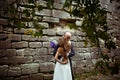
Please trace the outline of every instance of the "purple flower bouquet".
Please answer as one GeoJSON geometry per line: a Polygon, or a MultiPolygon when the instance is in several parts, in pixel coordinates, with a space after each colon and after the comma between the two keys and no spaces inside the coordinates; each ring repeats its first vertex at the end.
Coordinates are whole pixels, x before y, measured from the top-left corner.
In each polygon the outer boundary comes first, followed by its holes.
{"type": "Polygon", "coordinates": [[[57,42],[54,40],[52,41],[50,41],[50,46],[51,48],[55,48],[57,46],[57,42]]]}

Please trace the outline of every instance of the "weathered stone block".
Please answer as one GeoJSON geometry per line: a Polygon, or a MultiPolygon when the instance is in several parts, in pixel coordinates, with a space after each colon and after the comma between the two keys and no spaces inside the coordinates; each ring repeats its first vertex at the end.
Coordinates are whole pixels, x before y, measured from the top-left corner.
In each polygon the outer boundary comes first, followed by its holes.
{"type": "Polygon", "coordinates": [[[65,0],[54,0],[55,4],[56,3],[64,4],[65,2],[65,0]]]}
{"type": "Polygon", "coordinates": [[[81,48],[85,47],[85,46],[84,42],[76,42],[74,43],[75,47],[77,47],[81,48]]]}
{"type": "Polygon", "coordinates": [[[15,41],[21,41],[21,35],[13,34],[9,34],[8,36],[8,40],[15,41]]]}
{"type": "Polygon", "coordinates": [[[21,65],[22,73],[23,74],[27,74],[38,73],[39,69],[39,64],[37,63],[33,63],[29,64],[23,64],[21,65]]]}
{"type": "Polygon", "coordinates": [[[0,50],[0,57],[5,57],[6,55],[6,51],[4,50],[0,50]]]}
{"type": "Polygon", "coordinates": [[[8,56],[6,57],[16,56],[16,49],[7,49],[5,52],[5,54],[8,56]]]}
{"type": "Polygon", "coordinates": [[[12,34],[13,32],[13,28],[9,27],[5,27],[4,29],[3,27],[3,32],[5,33],[12,34]]]}
{"type": "Polygon", "coordinates": [[[11,64],[18,64],[25,63],[25,57],[21,56],[15,56],[11,57],[8,57],[8,61],[7,59],[6,63],[11,64]]]}
{"type": "Polygon", "coordinates": [[[28,29],[23,28],[19,29],[18,28],[14,28],[14,33],[18,33],[23,34],[26,32],[24,31],[36,31],[36,29],[32,28],[26,28],[28,29]]]}
{"type": "Polygon", "coordinates": [[[43,32],[43,34],[52,35],[56,35],[56,32],[52,29],[44,29],[43,32]]]}
{"type": "Polygon", "coordinates": [[[63,19],[67,19],[71,18],[69,13],[63,11],[57,10],[53,10],[52,13],[53,13],[53,17],[62,18],[63,19]]]}
{"type": "Polygon", "coordinates": [[[43,17],[43,21],[51,22],[55,23],[59,23],[59,18],[47,17],[43,17]]]}
{"type": "Polygon", "coordinates": [[[72,57],[72,59],[76,61],[77,60],[78,61],[79,60],[83,60],[84,58],[84,54],[82,53],[76,53],[75,56],[72,57]]]}
{"type": "Polygon", "coordinates": [[[41,49],[36,49],[36,55],[43,55],[48,54],[47,48],[39,48],[41,49]]]}
{"type": "Polygon", "coordinates": [[[33,56],[25,56],[25,63],[32,63],[33,61],[33,56]]]}
{"type": "Polygon", "coordinates": [[[77,21],[74,23],[78,26],[81,26],[83,21],[77,21]]]}
{"type": "Polygon", "coordinates": [[[7,76],[8,66],[9,65],[1,65],[0,68],[0,76],[7,76]]]}
{"type": "Polygon", "coordinates": [[[44,80],[52,80],[53,78],[53,74],[44,74],[44,80]]]}
{"type": "Polygon", "coordinates": [[[6,57],[0,58],[0,64],[6,65],[13,64],[20,64],[25,63],[25,57],[21,56],[15,56],[11,57],[6,57]]]}
{"type": "Polygon", "coordinates": [[[36,73],[38,74],[33,74],[30,76],[31,80],[44,80],[44,74],[42,73],[36,73]]]}
{"type": "Polygon", "coordinates": [[[37,4],[44,6],[42,7],[47,7],[47,2],[43,0],[39,0],[39,3],[37,4]]]}
{"type": "Polygon", "coordinates": [[[31,35],[22,35],[22,40],[29,41],[36,41],[37,39],[38,38],[31,35]]]}
{"type": "Polygon", "coordinates": [[[8,24],[7,19],[4,19],[0,18],[0,24],[3,25],[7,25],[8,24]]]}
{"type": "Polygon", "coordinates": [[[43,42],[43,46],[41,47],[45,47],[49,48],[50,46],[50,42],[43,42]]]}
{"type": "Polygon", "coordinates": [[[74,71],[76,75],[79,75],[85,72],[85,70],[81,68],[77,67],[79,68],[75,68],[74,71]]]}
{"type": "Polygon", "coordinates": [[[3,26],[0,25],[0,32],[3,32],[3,26]]]}
{"type": "Polygon", "coordinates": [[[44,28],[49,28],[49,24],[44,22],[39,22],[40,25],[46,27],[44,28]]]}
{"type": "Polygon", "coordinates": [[[8,34],[0,34],[0,40],[6,40],[8,38],[8,34]]]}
{"type": "Polygon", "coordinates": [[[91,53],[87,52],[88,53],[84,53],[84,59],[88,59],[87,60],[91,59],[91,53]]]}
{"type": "Polygon", "coordinates": [[[36,52],[35,49],[26,48],[25,50],[24,48],[24,55],[31,56],[35,55],[36,52]]]}
{"type": "Polygon", "coordinates": [[[22,42],[13,42],[12,44],[12,48],[24,48],[28,47],[28,42],[24,41],[20,41],[22,42]]]}
{"type": "Polygon", "coordinates": [[[47,36],[41,36],[43,37],[38,37],[38,41],[49,41],[49,37],[47,36]]]}
{"type": "Polygon", "coordinates": [[[54,71],[54,65],[56,64],[52,63],[49,63],[45,62],[47,63],[41,63],[40,66],[40,72],[47,73],[54,71]]]}
{"type": "Polygon", "coordinates": [[[45,16],[52,16],[52,11],[48,9],[43,9],[43,10],[39,12],[39,11],[34,12],[36,13],[34,14],[39,15],[42,16],[40,15],[45,16]]]}
{"type": "Polygon", "coordinates": [[[21,71],[20,67],[9,67],[8,74],[8,76],[20,76],[21,75],[21,71]]]}
{"type": "Polygon", "coordinates": [[[17,51],[16,49],[16,54],[19,56],[24,56],[25,55],[24,50],[25,49],[18,49],[17,51]]]}
{"type": "Polygon", "coordinates": [[[93,52],[90,54],[92,59],[98,59],[99,58],[99,54],[93,53],[93,52]]]}
{"type": "Polygon", "coordinates": [[[30,77],[28,76],[21,76],[21,80],[30,80],[30,77]]]}
{"type": "Polygon", "coordinates": [[[29,47],[32,48],[38,48],[42,47],[42,43],[40,42],[29,42],[29,47]]]}
{"type": "Polygon", "coordinates": [[[10,41],[0,41],[0,49],[6,49],[11,48],[11,44],[10,41]]]}
{"type": "Polygon", "coordinates": [[[53,59],[53,55],[44,55],[44,54],[40,56],[34,56],[34,62],[44,63],[45,62],[49,62],[53,59]]]}
{"type": "Polygon", "coordinates": [[[55,3],[53,4],[54,8],[58,9],[62,9],[63,8],[63,4],[55,3]]]}

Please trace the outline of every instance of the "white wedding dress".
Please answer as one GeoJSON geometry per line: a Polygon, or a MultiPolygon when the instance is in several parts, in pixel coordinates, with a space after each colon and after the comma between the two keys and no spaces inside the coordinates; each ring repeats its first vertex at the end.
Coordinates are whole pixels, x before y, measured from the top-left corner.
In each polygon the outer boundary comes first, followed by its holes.
{"type": "MultiPolygon", "coordinates": [[[[68,63],[66,64],[61,64],[58,62],[57,61],[55,67],[54,71],[53,80],[72,80],[72,76],[71,71],[70,62],[68,58],[68,63]]],[[[69,53],[68,52],[68,54],[69,54],[69,53]]],[[[61,59],[62,61],[62,58],[61,59]]]]}

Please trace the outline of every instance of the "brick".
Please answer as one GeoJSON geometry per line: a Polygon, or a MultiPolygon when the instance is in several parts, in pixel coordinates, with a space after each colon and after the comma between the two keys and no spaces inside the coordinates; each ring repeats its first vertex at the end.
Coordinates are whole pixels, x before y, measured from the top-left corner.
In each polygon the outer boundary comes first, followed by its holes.
{"type": "Polygon", "coordinates": [[[0,49],[6,49],[11,48],[11,44],[10,41],[0,41],[0,49]]]}
{"type": "Polygon", "coordinates": [[[9,65],[0,65],[0,76],[7,76],[8,66],[9,65]]]}
{"type": "Polygon", "coordinates": [[[55,23],[59,23],[59,18],[49,17],[43,17],[43,21],[45,21],[55,23]]]}
{"type": "Polygon", "coordinates": [[[28,47],[28,42],[24,41],[20,41],[22,42],[13,42],[12,44],[12,48],[24,48],[28,47]]]}
{"type": "Polygon", "coordinates": [[[31,63],[29,64],[23,64],[21,65],[22,73],[23,74],[29,74],[34,73],[38,73],[39,69],[39,64],[37,63],[31,63]]]}
{"type": "Polygon", "coordinates": [[[29,47],[32,48],[38,48],[42,47],[42,43],[40,42],[29,42],[29,47]]]}
{"type": "Polygon", "coordinates": [[[9,67],[8,74],[8,76],[20,76],[21,75],[21,71],[20,67],[9,67]]]}

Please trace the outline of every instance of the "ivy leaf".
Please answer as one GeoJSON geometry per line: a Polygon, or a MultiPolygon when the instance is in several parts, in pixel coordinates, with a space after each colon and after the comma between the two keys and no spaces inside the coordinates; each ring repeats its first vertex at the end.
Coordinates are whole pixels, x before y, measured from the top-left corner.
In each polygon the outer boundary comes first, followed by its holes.
{"type": "Polygon", "coordinates": [[[116,49],[116,46],[114,42],[110,40],[111,41],[106,42],[105,44],[108,49],[113,49],[111,48],[116,49]]]}
{"type": "Polygon", "coordinates": [[[28,0],[28,3],[34,3],[34,0],[28,0]]]}
{"type": "Polygon", "coordinates": [[[23,13],[27,16],[25,17],[28,17],[30,16],[30,12],[26,9],[24,11],[23,9],[23,13]]]}
{"type": "Polygon", "coordinates": [[[40,5],[37,7],[39,11],[43,10],[43,7],[40,5]]]}

